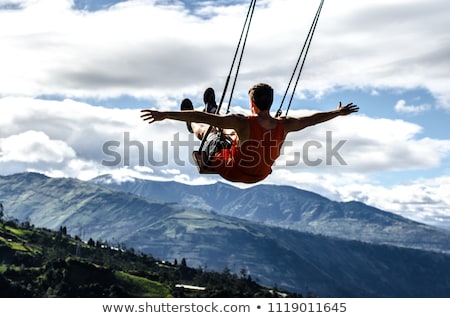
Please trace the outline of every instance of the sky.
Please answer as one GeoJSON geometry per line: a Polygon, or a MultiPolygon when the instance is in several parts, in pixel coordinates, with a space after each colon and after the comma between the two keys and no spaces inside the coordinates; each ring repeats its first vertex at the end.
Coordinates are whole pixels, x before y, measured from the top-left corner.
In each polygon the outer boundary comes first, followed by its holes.
{"type": "MultiPolygon", "coordinates": [[[[7,175],[27,171],[40,172],[52,177],[71,177],[86,180],[105,174],[112,174],[118,181],[133,178],[177,181],[189,184],[202,184],[222,181],[219,176],[198,174],[190,155],[199,144],[180,122],[166,121],[149,125],[140,119],[140,109],[178,110],[181,99],[189,96],[199,110],[203,107],[202,94],[207,87],[215,88],[217,96],[221,96],[250,1],[232,0],[207,1],[133,0],[125,1],[99,0],[0,0],[0,175],[7,175]]],[[[325,3],[289,114],[297,116],[335,109],[339,101],[358,104],[360,111],[289,135],[280,158],[264,183],[288,185],[315,192],[337,201],[356,200],[422,222],[450,229],[450,135],[447,128],[450,117],[450,21],[448,17],[450,2],[445,0],[366,0],[332,0],[325,3]]],[[[320,1],[278,0],[259,0],[257,5],[230,110],[234,113],[248,113],[248,88],[256,82],[269,83],[275,90],[274,112],[278,107],[320,1]]]]}

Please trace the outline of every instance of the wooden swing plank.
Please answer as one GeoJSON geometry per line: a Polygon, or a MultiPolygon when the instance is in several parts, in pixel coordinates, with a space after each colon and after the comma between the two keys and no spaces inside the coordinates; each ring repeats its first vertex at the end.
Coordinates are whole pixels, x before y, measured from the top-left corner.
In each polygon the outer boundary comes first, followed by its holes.
{"type": "Polygon", "coordinates": [[[192,154],[194,159],[197,166],[198,172],[201,174],[217,174],[217,172],[212,168],[206,165],[206,156],[205,152],[201,151],[194,151],[192,154]]]}

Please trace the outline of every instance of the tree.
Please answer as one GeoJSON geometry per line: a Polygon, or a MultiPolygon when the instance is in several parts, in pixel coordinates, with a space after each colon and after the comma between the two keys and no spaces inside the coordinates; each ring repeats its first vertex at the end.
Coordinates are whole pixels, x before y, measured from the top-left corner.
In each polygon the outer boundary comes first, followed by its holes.
{"type": "Polygon", "coordinates": [[[0,222],[3,222],[4,212],[4,207],[2,202],[0,202],[0,222]]]}
{"type": "Polygon", "coordinates": [[[95,241],[91,238],[90,238],[87,243],[89,246],[94,247],[95,245],[95,241]]]}
{"type": "Polygon", "coordinates": [[[67,235],[67,228],[64,226],[65,227],[61,226],[60,225],[59,233],[63,235],[67,235]]]}

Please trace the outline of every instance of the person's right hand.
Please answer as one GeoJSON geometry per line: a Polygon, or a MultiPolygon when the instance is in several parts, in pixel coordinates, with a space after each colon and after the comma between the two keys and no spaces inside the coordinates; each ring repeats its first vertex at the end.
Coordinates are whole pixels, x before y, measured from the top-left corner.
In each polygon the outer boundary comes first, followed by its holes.
{"type": "Polygon", "coordinates": [[[145,121],[148,121],[149,125],[150,124],[157,121],[161,121],[167,118],[164,112],[162,112],[155,110],[145,109],[140,111],[143,113],[140,117],[145,121]]]}

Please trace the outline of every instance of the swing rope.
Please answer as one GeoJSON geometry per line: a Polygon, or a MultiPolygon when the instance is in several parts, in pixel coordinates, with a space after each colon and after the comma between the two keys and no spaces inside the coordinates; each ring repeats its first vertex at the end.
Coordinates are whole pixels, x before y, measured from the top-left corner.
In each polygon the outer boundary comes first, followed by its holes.
{"type": "MultiPolygon", "coordinates": [[[[231,102],[242,60],[252,20],[256,4],[256,0],[251,0],[246,17],[236,49],[230,69],[220,101],[215,114],[219,113],[226,95],[235,64],[240,51],[240,54],[238,64],[231,91],[227,109],[227,115],[230,111],[231,102]],[[242,39],[243,40],[242,49],[241,47],[242,39]]],[[[199,152],[202,151],[204,145],[213,127],[210,126],[202,139],[201,144],[199,148],[199,152]]]]}
{"type": "Polygon", "coordinates": [[[297,86],[299,82],[300,78],[305,62],[313,37],[314,33],[316,29],[320,14],[323,6],[324,0],[321,0],[321,2],[312,23],[306,39],[304,43],[301,51],[296,63],[294,70],[292,74],[279,108],[276,113],[276,117],[280,117],[282,113],[283,104],[286,98],[291,85],[298,67],[301,61],[301,65],[297,77],[296,81],[293,87],[288,106],[286,112],[285,117],[288,114],[297,86]]]}
{"type": "MultiPolygon", "coordinates": [[[[252,20],[254,11],[255,10],[256,0],[253,0],[249,8],[249,13],[247,14],[248,20],[245,36],[237,68],[236,73],[231,91],[226,113],[228,114],[230,111],[231,102],[233,95],[238,76],[243,57],[244,52],[252,20]]],[[[244,26],[242,34],[241,32],[241,39],[245,28],[244,26]]]]}
{"type": "MultiPolygon", "coordinates": [[[[227,77],[220,101],[215,114],[219,113],[226,95],[231,78],[238,56],[239,55],[238,63],[231,91],[226,113],[228,114],[230,111],[231,102],[236,84],[247,41],[250,28],[256,4],[256,0],[251,0],[246,17],[235,52],[230,69],[229,73],[227,77]]],[[[317,25],[324,2],[324,0],[322,0],[316,13],[301,51],[297,60],[294,70],[292,74],[278,110],[276,113],[276,117],[280,117],[282,113],[283,105],[288,93],[298,68],[300,67],[294,86],[293,86],[289,102],[285,116],[287,116],[300,79],[301,74],[307,57],[317,25]]],[[[213,127],[210,125],[202,140],[198,151],[201,152],[203,148],[208,136],[211,132],[213,127]]]]}

